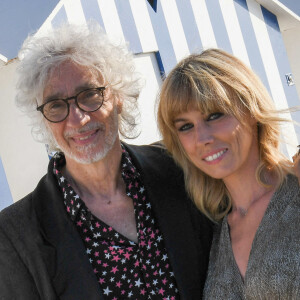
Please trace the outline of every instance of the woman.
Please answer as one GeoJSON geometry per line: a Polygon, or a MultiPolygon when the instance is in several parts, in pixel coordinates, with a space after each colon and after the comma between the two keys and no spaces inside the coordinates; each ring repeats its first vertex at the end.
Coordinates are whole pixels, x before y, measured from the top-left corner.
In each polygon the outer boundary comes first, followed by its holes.
{"type": "Polygon", "coordinates": [[[166,146],[178,164],[184,169],[186,188],[200,210],[220,225],[216,227],[210,258],[208,275],[204,293],[204,299],[300,299],[300,210],[299,187],[297,178],[292,175],[292,164],[279,151],[280,135],[280,123],[285,120],[279,117],[266,90],[256,75],[238,59],[223,51],[215,49],[209,49],[198,55],[192,55],[180,62],[171,72],[163,83],[158,111],[158,122],[166,146]]]}

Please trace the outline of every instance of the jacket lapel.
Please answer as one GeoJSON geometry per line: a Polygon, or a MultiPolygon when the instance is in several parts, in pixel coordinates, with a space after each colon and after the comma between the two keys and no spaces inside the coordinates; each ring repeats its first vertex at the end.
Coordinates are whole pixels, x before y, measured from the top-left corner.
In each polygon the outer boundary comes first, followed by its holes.
{"type": "Polygon", "coordinates": [[[200,267],[199,261],[200,255],[200,246],[192,222],[191,210],[194,209],[193,205],[186,195],[184,187],[183,175],[179,169],[174,166],[174,162],[170,158],[163,154],[164,150],[162,149],[155,151],[148,151],[146,147],[141,151],[136,147],[127,145],[133,159],[140,172],[147,191],[148,196],[152,204],[153,210],[160,228],[163,234],[166,246],[179,290],[181,295],[181,299],[201,299],[201,287],[199,283],[201,280],[199,271],[200,267]]]}
{"type": "Polygon", "coordinates": [[[93,272],[92,266],[89,262],[84,245],[75,227],[69,219],[65,211],[62,195],[59,189],[55,178],[52,174],[53,166],[50,161],[48,172],[36,189],[33,194],[34,207],[36,208],[36,213],[40,222],[45,242],[41,251],[46,257],[49,271],[53,277],[53,284],[59,299],[69,300],[78,299],[98,299],[103,299],[99,285],[93,272]]]}

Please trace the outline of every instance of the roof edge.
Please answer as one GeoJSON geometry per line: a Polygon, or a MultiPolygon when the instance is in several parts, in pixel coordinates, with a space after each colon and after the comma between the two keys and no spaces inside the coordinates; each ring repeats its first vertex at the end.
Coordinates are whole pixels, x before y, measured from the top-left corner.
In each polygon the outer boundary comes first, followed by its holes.
{"type": "Polygon", "coordinates": [[[277,0],[254,0],[258,3],[276,15],[279,21],[281,30],[286,30],[295,27],[300,27],[300,16],[299,16],[281,2],[277,0]]]}

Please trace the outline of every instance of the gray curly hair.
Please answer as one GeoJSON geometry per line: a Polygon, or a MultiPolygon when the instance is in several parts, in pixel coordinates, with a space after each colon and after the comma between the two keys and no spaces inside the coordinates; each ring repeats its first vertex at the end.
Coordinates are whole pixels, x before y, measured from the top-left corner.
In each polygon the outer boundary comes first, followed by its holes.
{"type": "Polygon", "coordinates": [[[63,62],[68,60],[80,65],[85,66],[92,70],[99,71],[105,81],[109,83],[113,95],[123,99],[123,107],[119,119],[119,131],[122,136],[128,138],[133,138],[138,135],[138,131],[136,127],[139,114],[137,104],[137,99],[139,95],[141,87],[141,82],[139,77],[135,70],[133,59],[133,55],[127,49],[126,45],[116,45],[110,40],[97,23],[92,22],[85,25],[64,24],[43,35],[33,35],[28,37],[25,41],[19,53],[20,63],[17,69],[17,82],[16,105],[31,119],[32,133],[33,137],[36,141],[48,144],[48,148],[49,152],[59,150],[58,146],[55,142],[49,130],[41,113],[36,110],[37,103],[42,103],[44,89],[51,71],[63,62]]]}

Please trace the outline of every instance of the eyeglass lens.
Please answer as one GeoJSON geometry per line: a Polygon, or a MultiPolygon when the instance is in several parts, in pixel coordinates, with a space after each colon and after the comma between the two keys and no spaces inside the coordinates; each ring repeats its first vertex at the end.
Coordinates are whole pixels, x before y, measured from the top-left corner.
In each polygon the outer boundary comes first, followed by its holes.
{"type": "MultiPolygon", "coordinates": [[[[98,110],[102,106],[103,100],[103,90],[97,89],[89,89],[79,93],[76,98],[78,107],[83,111],[88,112],[92,112],[98,110]]],[[[68,115],[69,111],[68,110],[68,105],[67,101],[59,99],[48,102],[43,108],[43,113],[46,118],[50,121],[57,122],[64,120],[68,115]]]]}

